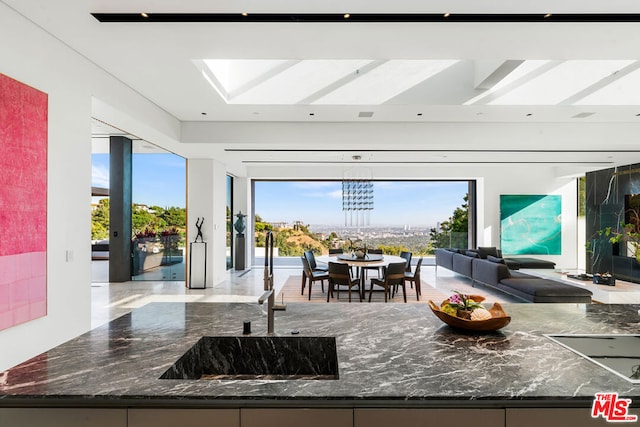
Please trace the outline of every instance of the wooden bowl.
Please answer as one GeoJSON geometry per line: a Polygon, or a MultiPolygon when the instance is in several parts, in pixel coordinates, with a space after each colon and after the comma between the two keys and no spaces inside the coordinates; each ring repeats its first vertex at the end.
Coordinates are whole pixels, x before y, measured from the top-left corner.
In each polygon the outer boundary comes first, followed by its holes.
{"type": "MultiPolygon", "coordinates": [[[[511,317],[507,315],[499,303],[495,302],[492,308],[488,309],[492,316],[492,319],[480,320],[470,320],[451,315],[442,311],[440,307],[448,303],[448,299],[443,301],[440,306],[436,305],[433,301],[429,300],[428,303],[433,313],[441,320],[448,325],[455,328],[473,331],[494,331],[502,328],[506,326],[510,323],[511,317]]],[[[477,302],[483,301],[485,297],[471,295],[470,298],[477,302]]]]}

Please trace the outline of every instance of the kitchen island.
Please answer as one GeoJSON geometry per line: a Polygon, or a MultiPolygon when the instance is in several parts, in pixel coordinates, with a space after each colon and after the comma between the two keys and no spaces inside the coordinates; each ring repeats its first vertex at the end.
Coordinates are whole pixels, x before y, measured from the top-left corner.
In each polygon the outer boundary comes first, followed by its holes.
{"type": "MultiPolygon", "coordinates": [[[[214,303],[151,303],[0,374],[0,422],[25,416],[32,407],[73,408],[77,410],[114,411],[129,421],[134,414],[152,416],[168,409],[183,411],[229,411],[239,424],[215,424],[250,426],[251,411],[314,410],[348,414],[346,425],[373,425],[384,420],[384,414],[407,415],[414,411],[471,411],[480,413],[492,425],[524,425],[537,413],[550,414],[555,419],[563,414],[581,415],[590,423],[590,410],[595,393],[616,392],[622,397],[632,399],[633,413],[640,402],[640,387],[579,356],[549,339],[543,334],[633,334],[638,332],[640,318],[638,305],[566,304],[503,304],[504,309],[512,318],[511,323],[500,331],[482,334],[457,331],[445,325],[433,315],[426,304],[363,304],[357,303],[289,304],[286,311],[276,311],[275,327],[277,335],[317,337],[335,337],[338,362],[338,380],[202,380],[158,379],[203,336],[240,336],[246,319],[252,322],[252,336],[266,336],[266,307],[255,304],[214,303]]],[[[259,412],[261,423],[268,416],[259,412]]]]}

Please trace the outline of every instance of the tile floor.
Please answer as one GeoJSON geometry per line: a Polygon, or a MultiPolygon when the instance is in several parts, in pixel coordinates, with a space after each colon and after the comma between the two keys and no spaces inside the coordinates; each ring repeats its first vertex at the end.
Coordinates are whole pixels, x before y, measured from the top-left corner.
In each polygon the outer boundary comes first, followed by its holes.
{"type": "MultiPolygon", "coordinates": [[[[108,261],[93,261],[94,279],[92,286],[92,329],[108,322],[150,302],[232,302],[257,303],[257,299],[263,292],[264,267],[258,266],[242,271],[229,271],[225,280],[213,287],[204,289],[187,289],[183,281],[133,281],[121,283],[111,283],[95,280],[106,277],[105,268],[108,272],[108,261]]],[[[480,294],[486,297],[488,302],[521,302],[503,293],[481,285],[472,286],[469,279],[442,268],[438,269],[437,274],[433,265],[422,266],[421,275],[424,282],[446,294],[457,290],[464,293],[480,294]]],[[[274,286],[278,293],[290,275],[301,275],[301,267],[291,265],[274,268],[274,286]]]]}

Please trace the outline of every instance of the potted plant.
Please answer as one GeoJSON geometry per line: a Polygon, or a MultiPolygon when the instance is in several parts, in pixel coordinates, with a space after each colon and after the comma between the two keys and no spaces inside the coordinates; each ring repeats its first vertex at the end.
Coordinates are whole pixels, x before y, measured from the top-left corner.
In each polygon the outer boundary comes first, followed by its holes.
{"type": "Polygon", "coordinates": [[[612,227],[608,227],[600,232],[609,238],[609,240],[612,244],[621,243],[627,243],[628,251],[632,253],[634,258],[640,263],[640,230],[638,226],[638,222],[626,224],[621,222],[621,229],[613,229],[612,227]]]}

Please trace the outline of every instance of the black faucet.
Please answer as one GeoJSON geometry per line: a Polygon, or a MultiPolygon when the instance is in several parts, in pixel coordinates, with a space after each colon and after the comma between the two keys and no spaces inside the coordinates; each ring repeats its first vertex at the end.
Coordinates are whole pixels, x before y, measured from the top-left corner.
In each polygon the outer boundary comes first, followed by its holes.
{"type": "Polygon", "coordinates": [[[282,304],[277,306],[275,304],[275,293],[273,281],[273,245],[274,243],[272,231],[267,231],[265,242],[265,256],[264,279],[264,293],[258,300],[258,304],[263,304],[266,299],[267,303],[267,331],[268,335],[274,335],[274,322],[275,318],[274,311],[279,310],[283,311],[286,310],[286,305],[282,304]]]}

